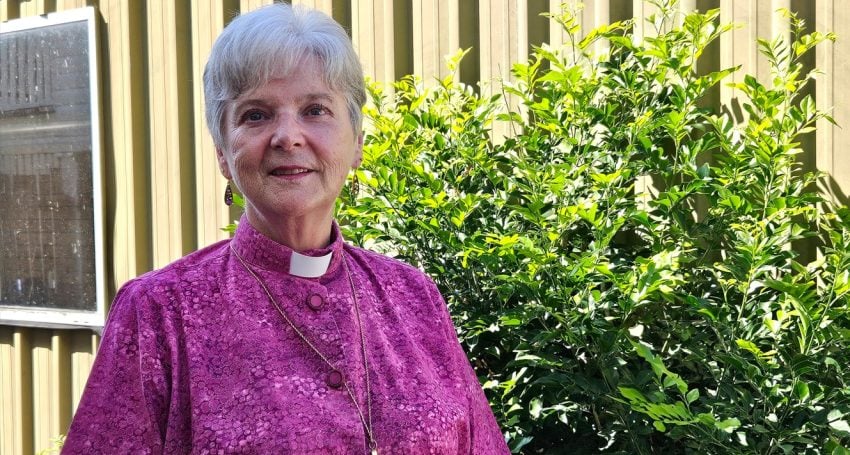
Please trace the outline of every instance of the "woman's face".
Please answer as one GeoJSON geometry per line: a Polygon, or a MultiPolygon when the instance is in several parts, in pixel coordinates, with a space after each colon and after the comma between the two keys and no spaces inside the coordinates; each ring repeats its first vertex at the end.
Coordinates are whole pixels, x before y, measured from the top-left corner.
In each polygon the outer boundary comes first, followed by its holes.
{"type": "MultiPolygon", "coordinates": [[[[252,223],[269,223],[273,226],[286,219],[299,219],[322,222],[331,220],[335,202],[350,170],[358,166],[362,158],[362,133],[354,131],[346,104],[341,93],[326,86],[315,58],[309,57],[283,79],[272,79],[268,83],[241,95],[227,106],[224,121],[224,149],[217,149],[220,167],[224,176],[234,182],[246,200],[246,212],[252,223]]],[[[263,226],[253,226],[263,231],[263,226]]]]}

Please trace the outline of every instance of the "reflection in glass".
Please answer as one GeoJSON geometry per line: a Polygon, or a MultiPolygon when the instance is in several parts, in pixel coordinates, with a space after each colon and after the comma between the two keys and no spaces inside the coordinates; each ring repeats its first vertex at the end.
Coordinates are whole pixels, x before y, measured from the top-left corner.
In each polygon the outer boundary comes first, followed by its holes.
{"type": "Polygon", "coordinates": [[[88,39],[86,22],[74,22],[0,35],[0,305],[91,310],[96,310],[96,291],[94,251],[91,134],[88,39]]]}

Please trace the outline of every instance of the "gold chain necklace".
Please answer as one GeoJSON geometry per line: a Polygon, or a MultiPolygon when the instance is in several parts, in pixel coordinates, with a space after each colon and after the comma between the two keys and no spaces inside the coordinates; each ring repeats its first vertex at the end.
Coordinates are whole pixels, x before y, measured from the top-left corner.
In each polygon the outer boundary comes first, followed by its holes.
{"type": "Polygon", "coordinates": [[[232,252],[246,270],[259,284],[277,311],[298,336],[332,370],[331,375],[335,374],[339,377],[355,407],[365,430],[371,455],[378,455],[377,446],[372,429],[372,413],[370,384],[365,339],[363,331],[356,288],[348,266],[345,254],[341,249],[341,259],[352,293],[361,346],[365,376],[365,381],[367,408],[367,416],[365,416],[353,392],[341,371],[301,332],[285,313],[261,278],[256,274],[231,244],[229,246],[232,252]]]}

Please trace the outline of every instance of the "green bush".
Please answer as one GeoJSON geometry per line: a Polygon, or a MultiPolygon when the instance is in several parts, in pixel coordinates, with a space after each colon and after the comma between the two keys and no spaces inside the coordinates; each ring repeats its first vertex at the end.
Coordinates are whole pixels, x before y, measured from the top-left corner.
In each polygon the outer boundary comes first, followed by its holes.
{"type": "Polygon", "coordinates": [[[844,207],[833,207],[816,190],[819,174],[804,172],[797,160],[800,139],[822,119],[831,121],[804,92],[813,74],[804,72],[800,59],[831,35],[804,32],[802,21],[788,12],[791,39],[758,42],[773,77],[767,86],[749,74],[733,87],[746,119],[735,121],[732,106],[708,106],[704,98],[736,69],[701,74],[696,67],[705,48],[732,27],[718,24],[718,12],[680,14],[666,0],[650,22],[658,33],[639,41],[632,39],[632,20],[601,27],[582,38],[572,14],[557,15],[569,38],[566,48],[539,47],[527,63],[513,66],[514,82],[501,87],[522,106],[510,112],[501,97],[483,98],[450,76],[427,89],[412,77],[395,83],[390,92],[373,85],[359,193],[345,195],[338,214],[348,238],[417,265],[435,278],[452,311],[462,339],[514,451],[529,453],[846,453],[850,443],[850,372],[850,321],[848,317],[850,215],[844,207]],[[791,246],[802,240],[820,249],[816,259],[805,259],[791,246]],[[491,141],[494,122],[507,123],[507,138],[491,141]],[[608,48],[601,58],[590,52],[596,42],[608,48]]]}

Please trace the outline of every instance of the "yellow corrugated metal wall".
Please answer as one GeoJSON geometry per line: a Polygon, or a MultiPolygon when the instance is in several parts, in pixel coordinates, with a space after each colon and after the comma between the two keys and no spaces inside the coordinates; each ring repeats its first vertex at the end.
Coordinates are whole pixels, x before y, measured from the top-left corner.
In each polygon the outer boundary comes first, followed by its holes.
{"type": "MultiPolygon", "coordinates": [[[[99,11],[103,123],[108,279],[110,295],[126,280],[224,237],[219,228],[235,216],[220,202],[225,182],[219,175],[211,140],[205,128],[200,80],[203,66],[215,36],[234,14],[270,2],[266,0],[0,0],[0,21],[92,5],[99,11]]],[[[442,57],[460,47],[473,49],[461,68],[460,79],[470,83],[507,77],[511,63],[526,58],[530,45],[564,40],[559,27],[538,13],[559,9],[562,0],[295,0],[326,11],[350,30],[368,76],[384,82],[412,72],[426,79],[446,74],[442,57]]],[[[35,453],[50,446],[52,438],[65,432],[90,369],[98,341],[93,332],[82,330],[54,330],[0,326],[0,455],[35,453]]],[[[709,65],[718,68],[741,63],[744,72],[765,75],[766,69],[756,50],[755,39],[784,32],[775,10],[788,7],[822,31],[836,31],[840,37],[850,36],[850,11],[837,0],[681,0],[682,10],[720,8],[722,20],[739,22],[742,27],[727,35],[708,55],[709,65]]],[[[820,107],[834,106],[833,116],[844,130],[824,123],[807,145],[806,164],[829,173],[828,190],[841,197],[850,191],[850,159],[840,159],[842,147],[850,138],[850,103],[840,103],[839,93],[850,88],[850,81],[838,76],[850,69],[848,41],[841,39],[836,44],[820,46],[813,64],[827,72],[818,80],[815,91],[820,107]]],[[[651,8],[639,0],[585,0],[581,20],[585,29],[614,20],[652,14],[651,8]]],[[[732,92],[721,87],[715,101],[730,101],[732,92]]]]}

